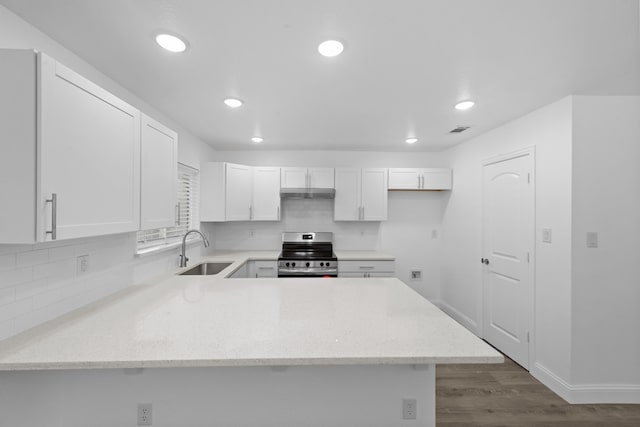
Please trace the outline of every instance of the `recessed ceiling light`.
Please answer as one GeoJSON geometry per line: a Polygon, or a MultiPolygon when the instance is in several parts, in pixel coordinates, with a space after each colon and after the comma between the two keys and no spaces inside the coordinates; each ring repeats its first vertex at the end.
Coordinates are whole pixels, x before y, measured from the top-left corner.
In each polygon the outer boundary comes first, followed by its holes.
{"type": "Polygon", "coordinates": [[[344,49],[344,45],[340,42],[336,40],[328,40],[323,42],[318,46],[318,50],[321,55],[328,57],[334,57],[340,55],[344,49]]]}
{"type": "Polygon", "coordinates": [[[255,143],[260,143],[264,141],[265,140],[261,137],[255,136],[250,139],[255,143]]]}
{"type": "Polygon", "coordinates": [[[418,138],[413,137],[409,138],[408,138],[404,141],[409,144],[413,144],[417,142],[418,140],[418,138]]]}
{"type": "Polygon", "coordinates": [[[463,101],[458,103],[454,106],[455,109],[460,110],[466,110],[474,106],[476,102],[468,100],[467,101],[463,101]]]}
{"type": "Polygon", "coordinates": [[[243,105],[243,101],[239,99],[233,98],[228,98],[224,100],[224,102],[228,107],[233,108],[237,108],[242,106],[243,105]]]}
{"type": "Polygon", "coordinates": [[[169,34],[163,33],[156,36],[156,41],[160,46],[169,51],[177,53],[183,52],[186,50],[187,46],[186,42],[176,36],[169,34]]]}

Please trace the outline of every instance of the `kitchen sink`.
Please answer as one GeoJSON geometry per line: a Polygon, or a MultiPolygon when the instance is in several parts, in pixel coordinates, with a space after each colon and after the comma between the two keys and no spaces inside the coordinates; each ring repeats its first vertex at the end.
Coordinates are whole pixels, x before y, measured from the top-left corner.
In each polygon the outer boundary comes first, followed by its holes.
{"type": "Polygon", "coordinates": [[[181,273],[178,275],[212,275],[216,274],[220,272],[232,264],[231,262],[211,262],[207,263],[203,263],[196,265],[181,273]]]}

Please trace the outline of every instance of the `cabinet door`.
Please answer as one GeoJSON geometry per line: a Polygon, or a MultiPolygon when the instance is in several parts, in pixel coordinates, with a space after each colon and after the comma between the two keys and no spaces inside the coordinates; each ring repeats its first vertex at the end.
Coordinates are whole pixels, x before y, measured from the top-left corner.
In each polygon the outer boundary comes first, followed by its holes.
{"type": "Polygon", "coordinates": [[[176,207],[177,199],[176,192],[177,170],[177,133],[142,113],[141,148],[141,230],[174,226],[176,222],[176,207]]]}
{"type": "Polygon", "coordinates": [[[250,275],[251,277],[260,278],[272,278],[277,277],[277,261],[251,261],[252,265],[250,269],[251,274],[250,275]]]}
{"type": "Polygon", "coordinates": [[[335,168],[335,185],[334,220],[339,221],[355,221],[360,219],[361,213],[361,170],[353,168],[335,168]]]}
{"type": "Polygon", "coordinates": [[[388,184],[387,179],[388,170],[385,168],[369,168],[367,169],[362,169],[362,210],[361,219],[367,221],[382,221],[387,219],[388,184]]]}
{"type": "Polygon", "coordinates": [[[309,188],[334,188],[334,168],[309,168],[309,188]]]}
{"type": "Polygon", "coordinates": [[[52,203],[47,202],[55,192],[57,197],[56,225],[57,239],[63,239],[139,230],[140,218],[140,114],[138,110],[86,79],[43,54],[39,54],[41,71],[38,149],[40,166],[39,187],[37,199],[38,220],[37,227],[37,241],[51,240],[51,235],[44,232],[52,227],[52,203]]]}
{"type": "Polygon", "coordinates": [[[307,188],[308,184],[307,177],[308,172],[307,168],[288,167],[281,169],[281,188],[307,188]]]}
{"type": "Polygon", "coordinates": [[[451,169],[423,169],[423,189],[430,190],[449,190],[452,188],[452,184],[451,169]]]}
{"type": "Polygon", "coordinates": [[[226,203],[226,221],[238,221],[249,220],[251,215],[252,191],[252,168],[248,166],[226,163],[225,167],[226,179],[226,187],[225,191],[226,203]]]}
{"type": "Polygon", "coordinates": [[[419,189],[421,185],[421,179],[422,175],[420,169],[402,168],[389,168],[388,185],[388,189],[393,190],[412,190],[419,189]]]}
{"type": "Polygon", "coordinates": [[[280,221],[280,168],[272,167],[253,167],[253,191],[252,220],[273,221],[280,221]]]}

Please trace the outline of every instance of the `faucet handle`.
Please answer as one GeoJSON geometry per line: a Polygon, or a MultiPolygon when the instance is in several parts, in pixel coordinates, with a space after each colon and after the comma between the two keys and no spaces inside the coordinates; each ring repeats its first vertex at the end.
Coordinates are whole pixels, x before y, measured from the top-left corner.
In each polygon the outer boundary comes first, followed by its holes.
{"type": "Polygon", "coordinates": [[[182,267],[186,267],[189,260],[189,258],[184,255],[181,254],[179,255],[180,259],[179,266],[182,267]]]}

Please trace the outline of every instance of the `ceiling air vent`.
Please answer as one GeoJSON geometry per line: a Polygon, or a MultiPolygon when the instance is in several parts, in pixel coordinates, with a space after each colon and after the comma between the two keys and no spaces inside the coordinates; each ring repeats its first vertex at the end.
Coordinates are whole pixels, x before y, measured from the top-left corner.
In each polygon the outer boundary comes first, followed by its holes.
{"type": "Polygon", "coordinates": [[[455,134],[463,132],[471,127],[467,126],[459,126],[449,131],[450,134],[455,134]]]}

